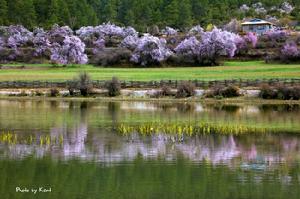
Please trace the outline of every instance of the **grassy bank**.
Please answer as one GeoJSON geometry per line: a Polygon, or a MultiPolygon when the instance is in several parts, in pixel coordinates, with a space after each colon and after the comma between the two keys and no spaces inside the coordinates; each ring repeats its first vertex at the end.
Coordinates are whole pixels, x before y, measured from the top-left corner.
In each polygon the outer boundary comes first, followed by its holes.
{"type": "Polygon", "coordinates": [[[163,80],[192,80],[190,79],[207,80],[242,79],[251,79],[292,78],[300,78],[300,65],[267,64],[262,61],[239,62],[233,61],[231,62],[225,62],[223,66],[213,67],[189,67],[165,68],[101,68],[90,65],[79,65],[64,67],[53,67],[52,65],[32,64],[14,64],[2,65],[2,69],[0,69],[0,81],[31,81],[35,80],[54,81],[62,81],[71,79],[80,72],[85,71],[89,73],[94,80],[104,80],[109,79],[113,76],[117,76],[122,80],[136,80],[140,81],[163,80]]]}
{"type": "Polygon", "coordinates": [[[69,102],[140,102],[175,103],[187,103],[200,102],[203,104],[212,104],[235,105],[300,105],[300,100],[269,100],[252,97],[246,97],[224,98],[220,99],[210,98],[200,98],[196,97],[180,99],[167,97],[161,98],[142,98],[136,97],[138,98],[130,97],[48,97],[40,96],[42,97],[34,96],[26,96],[22,97],[16,96],[6,96],[0,95],[0,100],[29,101],[27,100],[34,101],[46,101],[69,102]]]}

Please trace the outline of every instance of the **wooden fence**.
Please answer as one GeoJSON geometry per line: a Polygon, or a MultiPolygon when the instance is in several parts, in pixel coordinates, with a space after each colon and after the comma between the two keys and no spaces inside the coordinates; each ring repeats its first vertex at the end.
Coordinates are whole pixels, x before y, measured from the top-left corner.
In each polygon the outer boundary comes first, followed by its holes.
{"type": "MultiPolygon", "coordinates": [[[[197,88],[206,88],[218,86],[222,87],[226,86],[233,85],[240,87],[257,87],[263,84],[267,84],[271,86],[275,85],[280,84],[287,86],[300,86],[300,78],[298,79],[268,79],[246,80],[242,79],[226,80],[207,81],[197,80],[190,80],[190,82],[194,83],[197,88]]],[[[59,82],[43,81],[2,81],[0,84],[0,89],[24,88],[66,88],[72,81],[59,82]]],[[[122,88],[159,88],[164,85],[171,86],[169,87],[175,88],[183,81],[177,80],[163,80],[161,81],[121,81],[122,88]]],[[[102,80],[95,80],[97,81],[92,81],[94,88],[104,88],[106,81],[102,80]]]]}

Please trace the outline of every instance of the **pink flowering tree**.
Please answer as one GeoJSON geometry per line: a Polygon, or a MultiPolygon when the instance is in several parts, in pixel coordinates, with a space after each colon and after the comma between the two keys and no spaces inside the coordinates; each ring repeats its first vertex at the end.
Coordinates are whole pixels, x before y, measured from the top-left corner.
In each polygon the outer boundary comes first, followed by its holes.
{"type": "Polygon", "coordinates": [[[218,59],[222,56],[233,57],[237,49],[237,45],[236,40],[239,36],[233,33],[232,33],[215,28],[211,31],[202,33],[201,39],[203,40],[199,41],[196,37],[191,37],[181,42],[175,49],[176,55],[183,58],[183,60],[192,60],[196,63],[203,65],[218,65],[218,59]]]}
{"type": "Polygon", "coordinates": [[[271,30],[273,31],[268,31],[266,34],[269,40],[271,40],[271,42],[281,42],[286,41],[287,37],[288,37],[288,33],[286,31],[278,30],[271,30]]]}
{"type": "Polygon", "coordinates": [[[124,39],[121,43],[120,46],[122,48],[126,48],[132,51],[134,51],[136,48],[138,44],[139,40],[139,38],[138,37],[129,35],[130,36],[128,36],[125,38],[124,39]]]}
{"type": "Polygon", "coordinates": [[[218,59],[222,56],[232,57],[234,56],[237,49],[235,41],[236,35],[236,34],[225,31],[220,30],[220,29],[215,28],[210,32],[206,32],[202,35],[202,39],[201,43],[199,47],[199,56],[198,58],[200,63],[204,65],[218,65],[218,59]]]}
{"type": "Polygon", "coordinates": [[[197,62],[199,54],[199,49],[200,43],[197,39],[196,37],[191,37],[182,41],[174,50],[175,51],[177,56],[179,57],[181,61],[188,63],[193,63],[197,62]]]}
{"type": "Polygon", "coordinates": [[[51,49],[51,61],[55,63],[62,64],[85,64],[88,62],[88,58],[86,54],[85,53],[85,44],[76,36],[65,36],[65,37],[62,44],[56,43],[52,44],[51,49]]]}
{"type": "Polygon", "coordinates": [[[4,48],[9,50],[9,52],[6,56],[8,60],[15,60],[21,53],[20,48],[26,46],[28,46],[33,37],[33,33],[28,30],[22,26],[18,25],[17,26],[13,25],[7,27],[3,26],[0,29],[0,36],[1,44],[2,52],[4,48]]]}
{"type": "Polygon", "coordinates": [[[243,36],[236,35],[235,42],[237,48],[236,53],[237,54],[243,54],[247,53],[250,48],[255,48],[257,44],[258,40],[258,39],[257,35],[251,32],[250,32],[243,36]]]}
{"type": "Polygon", "coordinates": [[[148,35],[146,35],[141,38],[138,41],[136,49],[135,49],[131,58],[131,61],[137,64],[139,64],[143,66],[152,65],[158,65],[172,55],[172,53],[166,46],[166,42],[164,39],[160,39],[157,37],[152,36],[148,35]]]}
{"type": "Polygon", "coordinates": [[[34,56],[38,57],[41,56],[45,56],[50,49],[51,45],[51,44],[48,37],[47,32],[46,32],[41,28],[36,28],[33,32],[34,36],[32,41],[34,46],[34,56]]]}
{"type": "Polygon", "coordinates": [[[47,33],[49,41],[50,41],[50,50],[51,54],[50,58],[53,63],[66,65],[67,64],[84,64],[88,62],[88,58],[86,54],[85,53],[85,44],[81,40],[79,37],[73,35],[73,31],[67,26],[63,26],[61,27],[57,25],[54,25],[51,30],[47,33]]]}
{"type": "Polygon", "coordinates": [[[299,59],[300,55],[300,52],[296,44],[294,43],[296,42],[289,42],[291,43],[286,43],[281,50],[281,57],[282,61],[287,62],[294,61],[298,59],[299,59]]]}

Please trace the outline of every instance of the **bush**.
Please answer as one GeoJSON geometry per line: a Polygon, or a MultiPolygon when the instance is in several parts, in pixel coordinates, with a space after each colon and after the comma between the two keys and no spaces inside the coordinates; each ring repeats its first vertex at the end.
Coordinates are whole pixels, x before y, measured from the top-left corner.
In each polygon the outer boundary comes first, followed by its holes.
{"type": "Polygon", "coordinates": [[[35,96],[43,96],[44,95],[42,91],[38,90],[35,91],[35,96]]]}
{"type": "Polygon", "coordinates": [[[287,87],[283,85],[278,85],[273,88],[267,85],[263,85],[260,89],[260,94],[259,96],[264,99],[271,99],[290,100],[299,100],[300,98],[300,87],[287,87]]]}
{"type": "Polygon", "coordinates": [[[185,81],[181,83],[180,83],[177,89],[176,97],[178,98],[182,98],[194,96],[195,94],[195,86],[194,84],[190,82],[185,81]]]}
{"type": "Polygon", "coordinates": [[[50,97],[57,97],[59,94],[59,90],[57,88],[53,88],[51,89],[50,90],[50,97]]]}
{"type": "Polygon", "coordinates": [[[90,76],[85,72],[84,72],[79,75],[78,85],[76,86],[78,86],[78,90],[80,90],[81,95],[84,96],[88,96],[90,94],[93,87],[90,76]]]}
{"type": "Polygon", "coordinates": [[[67,87],[67,88],[69,92],[70,96],[74,96],[75,92],[75,91],[77,88],[77,83],[79,83],[75,80],[73,81],[68,82],[67,87]]]}
{"type": "Polygon", "coordinates": [[[259,97],[265,99],[275,99],[276,97],[276,93],[270,86],[265,84],[266,85],[262,85],[260,89],[260,92],[259,97]]]}
{"type": "Polygon", "coordinates": [[[235,86],[231,85],[227,87],[216,87],[212,88],[209,92],[207,92],[205,96],[209,98],[213,98],[211,97],[218,98],[223,98],[223,97],[227,98],[236,97],[240,96],[239,88],[235,86]]]}
{"type": "Polygon", "coordinates": [[[277,93],[276,97],[277,99],[286,100],[299,100],[300,98],[300,87],[287,87],[280,85],[280,86],[276,88],[277,93]]]}
{"type": "Polygon", "coordinates": [[[112,97],[119,96],[121,93],[121,84],[119,80],[117,79],[119,78],[113,77],[111,81],[106,82],[106,88],[108,91],[108,96],[112,97]]]}
{"type": "Polygon", "coordinates": [[[174,94],[169,86],[165,85],[163,85],[161,89],[162,90],[157,91],[154,95],[154,97],[158,98],[160,97],[173,96],[174,94]]]}

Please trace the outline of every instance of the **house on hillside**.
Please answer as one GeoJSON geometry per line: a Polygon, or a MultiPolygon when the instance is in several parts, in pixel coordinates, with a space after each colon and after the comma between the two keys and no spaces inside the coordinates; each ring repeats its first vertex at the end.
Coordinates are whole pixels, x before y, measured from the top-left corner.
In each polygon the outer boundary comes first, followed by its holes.
{"type": "Polygon", "coordinates": [[[246,21],[242,23],[241,22],[242,30],[245,33],[252,32],[258,34],[256,35],[261,35],[275,28],[275,25],[273,23],[260,19],[259,19],[256,18],[249,21],[246,21]]]}

